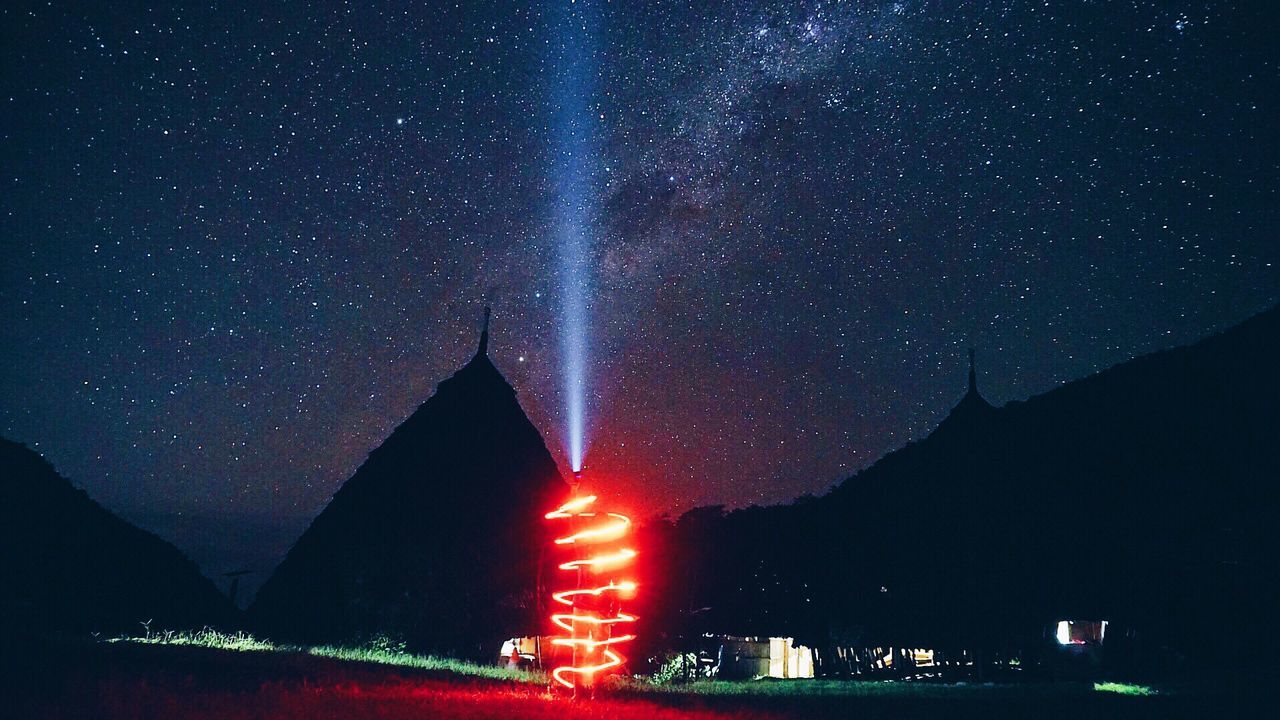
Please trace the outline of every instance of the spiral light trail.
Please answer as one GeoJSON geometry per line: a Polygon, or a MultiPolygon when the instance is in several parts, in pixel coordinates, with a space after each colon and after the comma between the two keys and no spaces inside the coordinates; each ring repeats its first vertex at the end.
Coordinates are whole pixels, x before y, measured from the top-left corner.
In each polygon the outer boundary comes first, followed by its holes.
{"type": "Polygon", "coordinates": [[[554,541],[557,546],[572,546],[580,550],[580,557],[558,564],[560,570],[575,573],[576,587],[552,593],[553,601],[570,609],[550,616],[552,623],[569,634],[551,639],[552,644],[572,651],[573,663],[553,668],[552,679],[569,690],[593,686],[597,675],[621,666],[625,659],[615,647],[635,639],[634,633],[614,634],[613,625],[636,622],[637,617],[621,610],[621,600],[633,598],[638,585],[632,580],[603,579],[601,575],[626,568],[636,556],[635,549],[599,547],[625,539],[631,528],[631,521],[626,515],[585,511],[597,497],[589,495],[572,499],[544,517],[549,520],[568,521],[568,533],[554,541]]]}

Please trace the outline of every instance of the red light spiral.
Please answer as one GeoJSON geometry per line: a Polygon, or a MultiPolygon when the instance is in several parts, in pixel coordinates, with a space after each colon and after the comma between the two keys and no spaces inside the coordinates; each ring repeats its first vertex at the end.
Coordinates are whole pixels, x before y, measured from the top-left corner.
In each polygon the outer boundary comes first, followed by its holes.
{"type": "Polygon", "coordinates": [[[556,510],[546,514],[546,520],[569,520],[569,533],[555,540],[556,546],[574,546],[581,549],[577,558],[557,565],[560,570],[574,573],[577,581],[574,588],[553,593],[553,601],[570,609],[550,616],[552,623],[569,634],[551,639],[553,645],[570,649],[573,657],[573,664],[557,666],[552,672],[553,680],[568,689],[593,686],[596,675],[621,666],[625,658],[616,650],[617,646],[636,638],[632,633],[614,634],[614,625],[634,622],[636,617],[620,610],[621,601],[635,596],[636,584],[633,580],[604,579],[605,575],[626,568],[637,554],[632,548],[610,548],[605,546],[623,540],[632,528],[628,516],[615,513],[584,512],[597,499],[595,495],[573,498],[556,510]]]}

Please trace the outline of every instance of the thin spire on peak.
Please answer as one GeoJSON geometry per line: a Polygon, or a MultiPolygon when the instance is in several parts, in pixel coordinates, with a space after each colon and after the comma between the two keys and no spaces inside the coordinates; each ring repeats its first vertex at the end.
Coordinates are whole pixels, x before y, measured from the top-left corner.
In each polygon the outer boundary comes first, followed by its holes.
{"type": "Polygon", "coordinates": [[[484,317],[483,326],[480,338],[477,356],[483,356],[487,355],[489,335],[489,326],[491,314],[491,308],[485,305],[484,312],[484,317]]]}

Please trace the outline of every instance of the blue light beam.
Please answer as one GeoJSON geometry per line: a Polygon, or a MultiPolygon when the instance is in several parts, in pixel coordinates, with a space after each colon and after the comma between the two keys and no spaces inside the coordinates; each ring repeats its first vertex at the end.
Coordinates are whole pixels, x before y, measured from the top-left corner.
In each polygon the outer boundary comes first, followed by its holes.
{"type": "Polygon", "coordinates": [[[594,98],[600,70],[594,43],[598,22],[592,2],[564,3],[554,17],[554,77],[551,85],[553,177],[557,190],[554,224],[557,242],[561,292],[561,343],[567,418],[567,449],[572,471],[581,471],[589,432],[589,422],[586,396],[591,371],[587,339],[590,333],[589,310],[594,285],[591,259],[594,240],[594,217],[597,201],[593,180],[598,167],[598,111],[594,98]]]}

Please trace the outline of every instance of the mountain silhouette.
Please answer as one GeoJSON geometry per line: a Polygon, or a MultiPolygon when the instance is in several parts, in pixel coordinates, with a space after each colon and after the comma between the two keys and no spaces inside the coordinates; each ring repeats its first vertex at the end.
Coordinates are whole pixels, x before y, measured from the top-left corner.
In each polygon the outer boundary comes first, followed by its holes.
{"type": "Polygon", "coordinates": [[[167,542],[118,518],[73,486],[37,453],[18,443],[0,438],[0,563],[4,580],[0,585],[0,621],[7,637],[12,632],[27,634],[143,633],[142,622],[156,629],[190,629],[235,622],[237,613],[228,601],[185,555],[167,542]]]}
{"type": "Polygon", "coordinates": [[[273,637],[308,642],[360,642],[382,635],[416,650],[488,658],[497,652],[501,640],[539,626],[537,580],[548,535],[541,515],[560,502],[568,489],[541,437],[518,404],[514,390],[488,358],[488,316],[478,352],[385,440],[333,497],[260,590],[249,611],[253,625],[273,637]]]}
{"type": "Polygon", "coordinates": [[[1280,631],[1280,561],[1272,549],[1280,519],[1280,381],[1274,366],[1280,354],[1279,307],[1192,345],[1137,358],[1027,400],[993,408],[980,394],[974,369],[965,395],[932,434],[886,456],[825,495],[786,505],[725,513],[716,507],[694,510],[666,529],[664,544],[697,551],[674,555],[669,581],[683,608],[707,608],[694,619],[672,606],[667,621],[694,631],[799,635],[814,644],[867,644],[997,651],[1034,646],[1059,619],[1109,620],[1115,642],[1186,653],[1216,651],[1241,654],[1251,639],[1280,631]]]}

